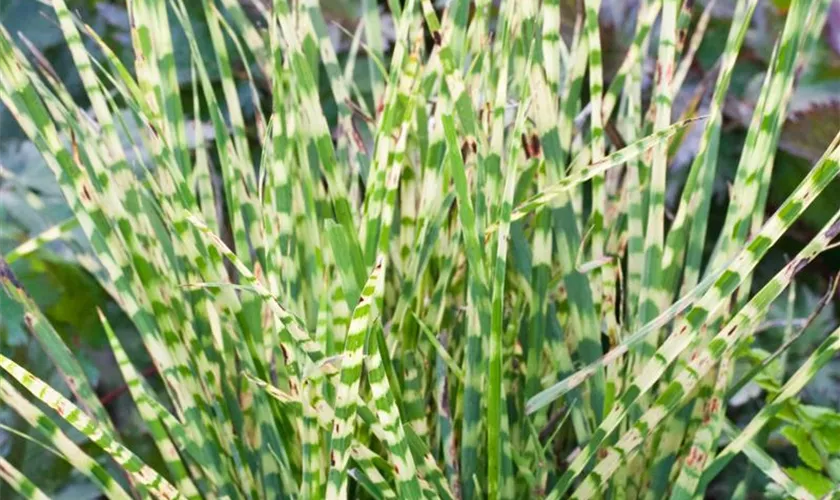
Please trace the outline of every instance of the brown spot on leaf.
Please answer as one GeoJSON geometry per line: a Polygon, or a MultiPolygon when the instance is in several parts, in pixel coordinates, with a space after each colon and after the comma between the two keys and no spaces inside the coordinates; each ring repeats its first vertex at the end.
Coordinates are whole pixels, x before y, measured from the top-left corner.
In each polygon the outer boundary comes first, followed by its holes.
{"type": "Polygon", "coordinates": [[[463,160],[466,161],[468,157],[470,150],[469,142],[468,141],[464,141],[461,146],[461,155],[463,160]]]}
{"type": "Polygon", "coordinates": [[[539,157],[541,154],[541,145],[539,137],[536,133],[531,135],[530,142],[531,153],[532,157],[539,157]]]}
{"type": "Polygon", "coordinates": [[[79,151],[78,144],[76,140],[75,134],[71,128],[71,150],[73,159],[77,164],[81,164],[79,151]]]}
{"type": "Polygon", "coordinates": [[[442,36],[440,32],[436,30],[432,33],[432,37],[435,45],[440,46],[442,43],[442,36]]]}
{"type": "Polygon", "coordinates": [[[706,458],[706,454],[696,447],[692,447],[688,457],[686,458],[685,465],[691,468],[696,468],[700,469],[704,465],[706,458]]]}
{"type": "Polygon", "coordinates": [[[24,321],[26,325],[30,330],[34,330],[34,317],[31,313],[27,312],[24,315],[24,321]]]}
{"type": "Polygon", "coordinates": [[[336,466],[336,460],[335,451],[331,451],[330,454],[330,463],[332,467],[336,466]]]}
{"type": "Polygon", "coordinates": [[[736,331],[737,325],[731,325],[725,329],[722,333],[722,337],[727,337],[731,335],[736,331]]]}
{"type": "Polygon", "coordinates": [[[80,195],[83,200],[87,202],[92,202],[92,194],[90,190],[90,188],[87,183],[83,183],[81,187],[80,195]]]}

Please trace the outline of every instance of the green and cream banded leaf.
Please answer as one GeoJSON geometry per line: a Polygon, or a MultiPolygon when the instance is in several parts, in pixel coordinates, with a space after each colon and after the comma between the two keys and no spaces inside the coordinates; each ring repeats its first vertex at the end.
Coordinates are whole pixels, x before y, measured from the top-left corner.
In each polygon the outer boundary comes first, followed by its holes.
{"type": "Polygon", "coordinates": [[[369,329],[380,313],[377,308],[377,301],[381,300],[385,282],[385,256],[379,255],[353,312],[346,337],[340,376],[337,390],[335,408],[335,421],[332,427],[329,449],[329,461],[327,491],[327,498],[347,498],[347,466],[355,423],[357,402],[364,356],[364,347],[369,329]]]}
{"type": "Polygon", "coordinates": [[[4,481],[16,492],[21,496],[28,499],[37,500],[47,500],[50,498],[28,478],[4,458],[0,456],[0,478],[4,481]]]}
{"type": "MultiPolygon", "coordinates": [[[[100,447],[128,472],[137,483],[148,489],[151,494],[160,499],[180,499],[184,497],[173,485],[143,462],[129,450],[119,443],[110,438],[89,418],[78,408],[56,391],[45,384],[15,362],[0,354],[0,367],[9,375],[45,404],[51,408],[64,420],[100,447]]],[[[113,479],[108,482],[114,484],[113,479]]]]}
{"type": "Polygon", "coordinates": [[[39,431],[67,462],[99,488],[109,499],[129,500],[131,497],[113,477],[100,465],[77,445],[38,407],[30,402],[4,377],[0,377],[0,399],[28,423],[39,431]]]}
{"type": "MultiPolygon", "coordinates": [[[[771,247],[840,171],[840,148],[836,148],[831,155],[825,157],[809,174],[787,200],[767,222],[762,229],[717,278],[714,284],[674,328],[672,333],[641,370],[638,379],[625,392],[614,408],[595,432],[589,444],[573,461],[555,489],[556,495],[561,495],[572,479],[583,471],[584,467],[595,454],[605,439],[614,431],[640,395],[646,394],[667,368],[689,345],[707,319],[737,288],[743,279],[771,247]]],[[[569,381],[576,386],[585,379],[587,374],[569,381]]],[[[618,359],[611,350],[609,360],[618,359]]]]}
{"type": "Polygon", "coordinates": [[[464,163],[457,140],[453,116],[444,115],[440,117],[443,125],[447,148],[446,159],[455,185],[458,204],[458,213],[470,268],[469,277],[468,307],[470,311],[467,322],[468,330],[465,351],[466,361],[464,395],[465,412],[463,420],[461,463],[461,482],[463,495],[471,497],[474,487],[472,477],[477,471],[481,429],[482,390],[481,375],[484,363],[481,332],[490,331],[490,301],[489,284],[483,248],[480,242],[475,213],[469,192],[464,163]]]}
{"type": "MultiPolygon", "coordinates": [[[[703,349],[692,355],[690,361],[667,386],[650,408],[629,431],[624,434],[615,446],[610,447],[598,465],[578,488],[577,493],[585,497],[590,496],[600,490],[603,481],[615,471],[615,467],[626,460],[643,441],[643,436],[655,427],[664,418],[692,394],[693,390],[720,357],[729,355],[736,342],[745,336],[757,322],[763,312],[791,281],[797,272],[827,247],[836,234],[840,217],[839,211],[824,227],[820,233],[747,304],[727,324],[703,349]]],[[[835,176],[840,170],[839,158],[828,158],[814,169],[833,165],[835,176]]],[[[780,211],[797,200],[790,198],[780,211]]],[[[684,332],[677,331],[674,335],[685,336],[684,332]]],[[[840,158],[840,148],[834,154],[840,158]]],[[[694,457],[705,462],[705,457],[694,457]]]]}
{"type": "Polygon", "coordinates": [[[413,499],[418,499],[422,497],[413,457],[409,451],[406,442],[402,419],[393,397],[388,378],[383,367],[383,359],[380,353],[382,346],[373,337],[370,342],[370,352],[365,358],[365,366],[378,421],[382,427],[386,444],[389,448],[391,459],[390,463],[394,469],[397,488],[400,498],[413,499]]]}
{"type": "Polygon", "coordinates": [[[95,393],[89,382],[84,370],[48,319],[38,308],[36,303],[23,288],[6,262],[0,257],[0,289],[4,295],[19,305],[23,313],[23,322],[31,334],[35,337],[61,374],[65,383],[88,416],[99,421],[104,429],[112,437],[118,436],[116,430],[106,410],[95,393]]]}
{"type": "MultiPolygon", "coordinates": [[[[805,361],[782,387],[778,394],[758,412],[744,429],[740,430],[734,438],[707,466],[706,471],[716,472],[732,460],[738,453],[745,452],[750,442],[756,435],[785,404],[793,398],[815,377],[818,372],[840,349],[840,329],[835,329],[805,361]]],[[[835,231],[840,231],[840,226],[835,222],[835,231]]],[[[799,490],[799,497],[804,497],[803,491],[799,490]]]]}
{"type": "MultiPolygon", "coordinates": [[[[728,374],[773,299],[813,254],[831,245],[832,225],[753,298],[753,276],[771,249],[837,175],[837,140],[775,215],[764,214],[781,127],[797,79],[808,81],[829,2],[794,0],[761,88],[722,235],[711,219],[720,152],[733,146],[721,124],[731,81],[754,74],[765,60],[740,61],[757,0],[738,0],[728,21],[685,0],[644,0],[626,16],[628,51],[614,59],[602,1],[465,1],[361,2],[359,13],[333,2],[201,0],[196,19],[190,2],[133,0],[126,4],[131,42],[126,53],[73,14],[65,0],[52,4],[82,86],[84,105],[33,44],[0,30],[0,100],[46,162],[74,216],[8,254],[22,269],[49,256],[52,238],[70,241],[75,262],[90,272],[132,322],[160,380],[144,380],[122,329],[118,340],[103,317],[107,337],[150,441],[136,455],[158,465],[183,498],[339,498],[355,495],[383,498],[561,497],[578,484],[578,495],[632,498],[699,496],[738,452],[793,497],[804,491],[756,442],[747,438],[712,462],[719,431],[737,441],[741,432],[725,420],[722,398],[760,373],[759,368],[733,385],[728,374]],[[685,184],[669,169],[708,100],[709,116],[685,184]],[[664,187],[679,200],[673,220],[665,210],[664,187]],[[730,33],[709,53],[698,48],[725,29],[730,33]],[[66,237],[77,223],[93,250],[66,237]],[[689,99],[677,119],[670,111],[677,95],[689,99]],[[717,63],[706,57],[723,48],[717,63]]],[[[108,442],[118,462],[99,465],[60,431],[65,427],[7,377],[0,378],[2,400],[45,437],[38,451],[55,452],[110,498],[127,498],[121,468],[140,475],[138,464],[108,442]]],[[[100,445],[117,436],[91,387],[72,387],[82,373],[53,328],[3,269],[4,299],[20,310],[70,386],[61,393],[98,420],[100,445]]],[[[795,387],[812,378],[836,342],[796,377],[795,387]]],[[[46,208],[34,189],[22,187],[33,210],[46,208]]],[[[746,432],[754,437],[774,414],[768,410],[746,432]]],[[[154,496],[140,481],[129,479],[139,496],[154,496]]],[[[11,469],[0,476],[31,490],[11,469]]],[[[25,365],[17,350],[5,357],[25,365]]]]}
{"type": "MultiPolygon", "coordinates": [[[[743,451],[746,457],[765,475],[783,488],[791,497],[796,498],[810,499],[814,497],[798,483],[793,480],[777,461],[772,458],[769,454],[752,441],[748,441],[744,445],[743,451]]],[[[728,420],[723,423],[725,433],[730,439],[736,437],[740,430],[728,420]]],[[[713,470],[710,465],[709,470],[713,470]]]]}
{"type": "Polygon", "coordinates": [[[69,235],[78,225],[77,218],[69,218],[46,229],[37,235],[20,244],[4,256],[5,261],[10,264],[19,259],[36,251],[51,242],[59,240],[69,235]]]}
{"type": "Polygon", "coordinates": [[[382,500],[397,499],[397,495],[391,487],[387,480],[375,465],[375,459],[382,459],[373,452],[366,448],[358,444],[354,444],[350,451],[351,458],[358,468],[350,468],[347,473],[353,478],[374,497],[382,500]]]}
{"type": "Polygon", "coordinates": [[[662,259],[663,283],[667,290],[673,288],[679,269],[685,261],[685,274],[683,288],[694,285],[700,276],[699,261],[704,237],[705,221],[704,215],[708,213],[711,196],[712,183],[716,169],[716,154],[720,137],[723,105],[735,66],[737,56],[756,6],[758,0],[740,0],[736,5],[732,24],[720,63],[720,67],[709,113],[709,118],[703,131],[697,156],[694,159],[682,195],[677,213],[668,234],[662,259]],[[688,241],[687,255],[683,256],[688,241]]]}
{"type": "MultiPolygon", "coordinates": [[[[665,237],[665,198],[668,144],[661,140],[653,146],[647,190],[648,209],[644,243],[644,263],[636,322],[637,325],[645,324],[658,314],[667,302],[669,292],[661,287],[661,268],[660,263],[664,251],[665,237]]],[[[656,134],[668,129],[671,120],[671,113],[673,97],[671,84],[675,70],[677,22],[680,0],[663,0],[657,57],[654,75],[655,90],[650,106],[654,116],[653,130],[656,134]]],[[[639,358],[642,362],[650,356],[655,347],[659,332],[653,332],[645,341],[638,353],[639,358]]]]}
{"type": "MultiPolygon", "coordinates": [[[[570,169],[573,173],[547,188],[542,192],[521,203],[513,212],[510,220],[515,221],[524,217],[531,212],[551,202],[572,188],[592,178],[597,175],[637,157],[659,144],[664,144],[682,128],[693,122],[703,118],[695,118],[678,123],[629,145],[622,149],[608,155],[598,162],[587,166],[578,161],[571,164],[570,169]]],[[[492,226],[487,229],[488,232],[496,230],[496,226],[492,226]]]]}
{"type": "Polygon", "coordinates": [[[262,299],[266,301],[272,312],[280,321],[282,325],[281,340],[292,343],[304,353],[313,361],[317,361],[324,357],[319,346],[304,329],[299,319],[287,311],[256,277],[225,244],[218,236],[211,232],[204,222],[195,216],[189,216],[188,221],[195,226],[206,239],[209,244],[230,261],[245,280],[262,299]],[[287,339],[282,338],[287,335],[287,339]]]}
{"type": "MultiPolygon", "coordinates": [[[[161,456],[164,460],[178,490],[188,499],[200,498],[198,491],[180,457],[175,445],[167,433],[165,428],[158,418],[157,412],[147,401],[151,396],[146,392],[139,374],[129,359],[103,313],[98,310],[100,320],[115,356],[116,361],[139,412],[150,431],[161,456]]],[[[222,477],[220,471],[216,470],[214,480],[218,481],[222,477]]],[[[206,466],[212,468],[214,464],[212,460],[208,460],[206,466]]]]}

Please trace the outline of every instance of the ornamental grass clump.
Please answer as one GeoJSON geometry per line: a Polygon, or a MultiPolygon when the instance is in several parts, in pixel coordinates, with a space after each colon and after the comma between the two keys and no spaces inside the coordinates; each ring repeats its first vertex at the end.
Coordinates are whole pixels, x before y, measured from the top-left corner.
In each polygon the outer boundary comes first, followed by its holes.
{"type": "MultiPolygon", "coordinates": [[[[830,0],[793,0],[757,100],[720,234],[707,234],[726,94],[758,0],[737,0],[727,39],[714,71],[676,117],[673,108],[710,18],[711,1],[688,38],[692,1],[640,1],[632,44],[607,87],[597,18],[601,0],[588,0],[573,14],[571,36],[562,34],[559,1],[453,1],[441,12],[428,0],[388,1],[394,24],[393,47],[384,50],[381,11],[367,0],[347,53],[338,56],[317,0],[277,0],[250,13],[234,0],[192,2],[205,18],[212,54],[200,48],[185,1],[128,1],[134,60],[124,62],[60,0],[50,0],[90,104],[77,103],[43,57],[3,28],[0,32],[0,98],[52,170],[75,217],[6,256],[15,259],[80,225],[91,246],[84,264],[132,322],[163,384],[158,391],[139,371],[103,313],[98,313],[128,391],[165,466],[155,469],[125,445],[76,358],[5,264],[0,264],[2,291],[25,312],[23,320],[65,379],[54,389],[8,357],[0,354],[0,399],[40,433],[40,441],[111,498],[482,498],[563,497],[694,498],[740,453],[789,496],[811,499],[813,494],[752,440],[840,348],[840,331],[836,329],[743,429],[725,417],[739,347],[750,344],[756,326],[801,269],[830,246],[840,230],[840,211],[759,291],[750,290],[757,264],[840,172],[840,135],[778,210],[765,216],[773,161],[794,84],[822,29],[830,0]],[[692,130],[703,131],[672,218],[666,216],[665,197],[669,166],[692,130]],[[180,86],[175,52],[189,52],[190,93],[180,86]],[[77,431],[104,451],[109,460],[97,460],[71,436],[77,431]],[[175,47],[170,33],[176,24],[186,34],[186,45],[175,47]],[[354,80],[366,68],[370,90],[354,80]],[[335,109],[322,106],[327,93],[335,109]]],[[[0,476],[25,498],[45,498],[38,486],[3,459],[0,476]]]]}

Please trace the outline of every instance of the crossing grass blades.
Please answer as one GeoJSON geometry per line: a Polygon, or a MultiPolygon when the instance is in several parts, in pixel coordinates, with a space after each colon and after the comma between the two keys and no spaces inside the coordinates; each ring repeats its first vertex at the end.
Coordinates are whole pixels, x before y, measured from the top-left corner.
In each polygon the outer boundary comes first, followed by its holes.
{"type": "MultiPolygon", "coordinates": [[[[797,73],[814,49],[831,1],[792,1],[753,114],[717,246],[705,248],[724,104],[757,0],[737,0],[724,49],[708,85],[709,109],[700,116],[696,99],[676,121],[671,108],[707,26],[712,1],[689,39],[690,1],[641,0],[632,45],[606,88],[598,20],[600,0],[585,0],[573,20],[573,36],[562,37],[559,0],[453,1],[442,13],[428,0],[389,1],[396,39],[386,52],[381,35],[383,19],[375,1],[366,0],[346,58],[339,59],[317,0],[277,1],[258,9],[256,20],[235,0],[199,0],[213,53],[201,52],[185,1],[128,0],[134,61],[131,69],[59,0],[50,0],[90,103],[82,109],[45,60],[5,28],[0,33],[0,98],[49,165],[95,256],[85,265],[131,320],[163,383],[157,392],[133,364],[103,313],[99,314],[129,393],[166,467],[155,470],[124,444],[75,357],[5,264],[0,264],[1,290],[25,312],[24,321],[63,375],[64,386],[53,388],[1,354],[0,399],[39,432],[40,440],[110,498],[525,498],[695,498],[740,453],[792,498],[814,498],[752,439],[840,348],[840,330],[833,331],[744,429],[726,420],[726,406],[738,347],[751,343],[755,328],[802,268],[831,245],[840,231],[840,212],[760,290],[751,290],[753,269],[840,171],[840,135],[773,215],[765,216],[772,164],[797,73]],[[665,217],[665,182],[673,155],[692,128],[703,131],[672,221],[665,217]],[[178,24],[186,35],[192,93],[179,88],[170,29],[178,24]],[[67,423],[102,449],[125,474],[114,474],[70,438],[67,423]],[[326,120],[319,82],[335,103],[337,117],[326,120]],[[212,132],[193,126],[185,108],[208,117],[212,132]],[[352,75],[368,69],[370,92],[364,94],[352,75]],[[647,57],[655,58],[652,76],[642,70],[647,57]],[[220,86],[211,81],[210,63],[221,75],[220,86]]],[[[3,459],[0,477],[25,498],[47,498],[38,486],[3,459]]],[[[73,229],[64,222],[9,255],[17,258],[73,229]]]]}

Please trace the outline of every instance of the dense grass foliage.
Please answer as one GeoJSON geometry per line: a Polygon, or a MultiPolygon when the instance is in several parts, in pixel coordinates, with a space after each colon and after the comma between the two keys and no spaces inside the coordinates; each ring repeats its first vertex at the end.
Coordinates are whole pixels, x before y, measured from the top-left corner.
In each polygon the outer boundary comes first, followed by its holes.
{"type": "MultiPolygon", "coordinates": [[[[798,393],[840,348],[840,330],[835,330],[789,379],[776,372],[779,389],[744,429],[725,417],[731,393],[765,372],[775,355],[759,360],[745,378],[735,379],[735,366],[773,303],[808,263],[831,246],[840,231],[840,211],[770,280],[752,291],[753,271],[767,253],[840,172],[840,134],[786,201],[766,216],[773,161],[796,79],[813,52],[831,1],[792,0],[757,101],[720,233],[707,234],[726,95],[758,0],[737,0],[725,48],[712,72],[676,116],[673,108],[709,22],[712,1],[691,25],[693,1],[641,0],[632,45],[606,87],[598,19],[601,0],[586,0],[570,12],[557,0],[453,1],[441,12],[428,0],[388,1],[396,38],[386,51],[377,3],[366,0],[348,52],[339,59],[317,0],[280,0],[249,13],[235,0],[189,2],[205,18],[212,54],[200,48],[185,1],[128,0],[134,60],[123,61],[69,10],[64,0],[50,0],[90,104],[74,101],[45,58],[5,29],[0,32],[0,98],[51,168],[75,216],[6,255],[13,261],[80,225],[94,253],[82,261],[133,323],[163,385],[160,392],[142,375],[104,314],[98,313],[131,397],[160,455],[158,471],[125,445],[73,353],[1,260],[0,283],[6,297],[23,310],[25,324],[63,375],[64,386],[51,387],[8,356],[0,354],[0,399],[40,433],[44,453],[54,452],[111,498],[525,498],[696,498],[741,453],[787,495],[805,499],[826,493],[823,482],[787,471],[754,440],[769,421],[790,410],[798,393]],[[703,132],[673,215],[666,213],[666,184],[674,157],[693,129],[703,132]],[[178,86],[175,49],[190,51],[191,93],[178,86]],[[101,448],[113,462],[96,461],[77,433],[101,448]],[[175,47],[170,33],[176,24],[185,32],[187,47],[175,47]],[[335,109],[326,110],[320,88],[327,89],[335,109]],[[366,68],[369,90],[354,79],[366,68]]],[[[26,498],[46,497],[14,464],[0,458],[0,477],[26,498]]],[[[835,471],[818,460],[814,476],[840,484],[835,471]]]]}

